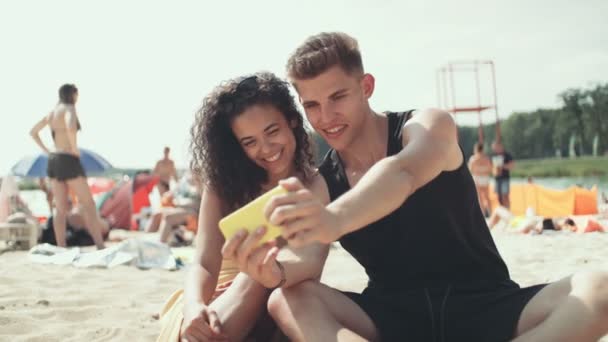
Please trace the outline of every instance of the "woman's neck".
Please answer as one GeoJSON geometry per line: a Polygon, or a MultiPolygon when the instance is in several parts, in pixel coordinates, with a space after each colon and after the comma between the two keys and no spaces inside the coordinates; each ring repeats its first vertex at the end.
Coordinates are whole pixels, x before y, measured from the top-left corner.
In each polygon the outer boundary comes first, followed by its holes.
{"type": "Polygon", "coordinates": [[[284,172],[280,174],[273,175],[269,175],[268,180],[265,184],[262,185],[262,189],[264,192],[273,188],[277,186],[280,180],[285,179],[291,177],[296,177],[300,179],[301,179],[301,174],[295,169],[295,165],[292,165],[292,167],[288,169],[284,172]]]}

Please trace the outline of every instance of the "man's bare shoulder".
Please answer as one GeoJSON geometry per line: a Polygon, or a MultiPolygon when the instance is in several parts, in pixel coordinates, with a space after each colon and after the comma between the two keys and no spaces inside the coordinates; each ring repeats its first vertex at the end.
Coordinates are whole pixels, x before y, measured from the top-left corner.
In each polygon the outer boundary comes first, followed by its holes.
{"type": "Polygon", "coordinates": [[[458,168],[464,161],[464,157],[462,152],[458,143],[458,133],[457,126],[454,119],[451,114],[443,110],[431,108],[414,111],[412,118],[405,123],[402,129],[402,143],[404,147],[415,141],[420,141],[420,144],[414,144],[414,149],[420,151],[424,150],[433,152],[438,154],[435,157],[445,161],[442,171],[449,171],[458,168]]]}
{"type": "Polygon", "coordinates": [[[443,110],[435,108],[428,108],[424,109],[415,110],[412,114],[412,119],[408,120],[404,126],[406,126],[411,123],[426,123],[424,124],[433,123],[437,123],[456,124],[451,114],[443,110]]]}
{"type": "Polygon", "coordinates": [[[429,135],[435,137],[437,141],[449,141],[452,143],[457,142],[457,126],[451,114],[443,110],[433,108],[417,110],[412,113],[412,118],[405,123],[402,129],[404,144],[412,138],[425,136],[429,135]]]}

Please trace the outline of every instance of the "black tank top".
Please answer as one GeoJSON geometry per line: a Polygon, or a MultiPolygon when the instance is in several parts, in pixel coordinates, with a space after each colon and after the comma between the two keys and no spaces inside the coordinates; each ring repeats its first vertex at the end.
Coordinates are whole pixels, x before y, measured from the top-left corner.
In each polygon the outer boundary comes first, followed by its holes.
{"type": "MultiPolygon", "coordinates": [[[[456,170],[444,172],[414,193],[398,208],[387,216],[361,229],[343,236],[340,240],[341,245],[364,267],[369,278],[369,287],[381,289],[411,289],[446,285],[481,286],[500,284],[517,286],[510,278],[507,268],[497,250],[478,203],[474,182],[463,158],[463,164],[456,170]]],[[[327,184],[332,201],[351,188],[337,151],[330,149],[319,169],[327,184]]],[[[413,115],[411,111],[403,113],[388,113],[388,139],[387,156],[397,154],[402,148],[402,126],[413,115]]]]}

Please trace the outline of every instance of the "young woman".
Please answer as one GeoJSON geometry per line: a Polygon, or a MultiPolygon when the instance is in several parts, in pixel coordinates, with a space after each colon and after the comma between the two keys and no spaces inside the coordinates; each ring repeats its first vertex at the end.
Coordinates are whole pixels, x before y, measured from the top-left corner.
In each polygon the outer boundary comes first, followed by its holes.
{"type": "Polygon", "coordinates": [[[204,100],[191,131],[192,171],[203,181],[203,187],[195,256],[186,281],[183,297],[179,291],[170,299],[163,313],[163,330],[158,340],[175,340],[179,335],[189,341],[221,340],[225,338],[232,340],[242,340],[249,337],[265,341],[269,340],[274,330],[272,322],[266,312],[266,303],[270,290],[243,274],[239,274],[237,263],[233,260],[222,260],[222,247],[225,239],[218,227],[219,220],[278,184],[280,180],[294,175],[309,185],[320,180],[313,168],[313,158],[308,134],[287,83],[270,73],[258,73],[252,76],[230,80],[215,88],[204,100]]]}
{"type": "Polygon", "coordinates": [[[51,112],[40,120],[32,129],[30,133],[32,137],[42,150],[49,154],[47,170],[47,174],[51,182],[51,189],[55,203],[54,229],[57,245],[66,247],[66,220],[68,211],[69,189],[74,193],[83,209],[83,214],[87,227],[98,249],[104,248],[102,233],[102,223],[95,208],[95,204],[86,181],[86,176],[79,159],[80,154],[77,143],[77,132],[81,129],[77,114],[75,105],[78,99],[78,90],[74,84],[63,84],[59,90],[59,102],[51,112]],[[52,152],[48,149],[39,137],[39,132],[47,126],[50,128],[54,143],[54,151],[52,152]]]}
{"type": "Polygon", "coordinates": [[[486,217],[490,216],[491,208],[489,196],[489,186],[491,181],[492,163],[488,156],[484,152],[484,148],[482,143],[479,142],[474,145],[473,155],[469,159],[468,166],[474,180],[478,196],[479,201],[482,211],[486,217]]]}

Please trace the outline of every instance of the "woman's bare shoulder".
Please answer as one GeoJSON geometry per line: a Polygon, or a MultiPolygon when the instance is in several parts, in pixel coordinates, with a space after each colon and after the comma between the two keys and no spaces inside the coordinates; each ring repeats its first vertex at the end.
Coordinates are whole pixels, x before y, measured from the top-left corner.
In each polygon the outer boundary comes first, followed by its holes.
{"type": "Polygon", "coordinates": [[[61,104],[56,105],[54,108],[48,115],[48,122],[50,123],[54,123],[60,120],[63,122],[65,118],[65,114],[66,112],[65,107],[61,104]]]}

